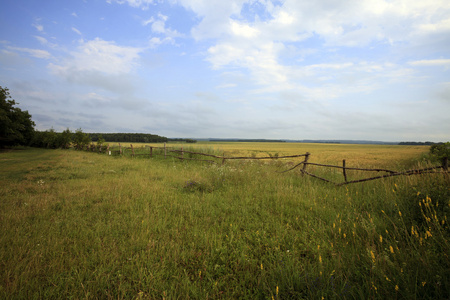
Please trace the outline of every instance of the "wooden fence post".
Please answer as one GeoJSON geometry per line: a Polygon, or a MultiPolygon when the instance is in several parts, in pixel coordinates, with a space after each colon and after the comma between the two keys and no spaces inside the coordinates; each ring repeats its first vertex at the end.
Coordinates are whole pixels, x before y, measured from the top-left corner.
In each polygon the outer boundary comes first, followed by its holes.
{"type": "Polygon", "coordinates": [[[225,152],[224,150],[223,155],[222,165],[224,165],[226,160],[225,156],[225,152]]]}
{"type": "Polygon", "coordinates": [[[136,156],[135,155],[134,149],[132,144],[130,144],[132,152],[132,157],[136,156]]]}
{"type": "Polygon", "coordinates": [[[443,170],[446,172],[448,172],[448,157],[444,157],[443,160],[443,170]]]}
{"type": "Polygon", "coordinates": [[[345,169],[346,163],[345,158],[343,161],[343,173],[345,181],[346,182],[347,182],[346,167],[345,169]]]}
{"type": "Polygon", "coordinates": [[[304,176],[304,172],[306,171],[307,162],[309,158],[310,153],[308,151],[305,155],[305,159],[303,163],[302,173],[304,176]]]}
{"type": "Polygon", "coordinates": [[[182,160],[184,155],[183,154],[183,147],[181,147],[181,158],[182,160]]]}
{"type": "Polygon", "coordinates": [[[164,157],[166,160],[166,143],[164,143],[164,157]]]}
{"type": "Polygon", "coordinates": [[[119,145],[119,155],[122,155],[122,150],[120,142],[119,145]]]}
{"type": "Polygon", "coordinates": [[[153,150],[152,152],[153,147],[150,146],[150,158],[152,158],[152,154],[153,150]]]}

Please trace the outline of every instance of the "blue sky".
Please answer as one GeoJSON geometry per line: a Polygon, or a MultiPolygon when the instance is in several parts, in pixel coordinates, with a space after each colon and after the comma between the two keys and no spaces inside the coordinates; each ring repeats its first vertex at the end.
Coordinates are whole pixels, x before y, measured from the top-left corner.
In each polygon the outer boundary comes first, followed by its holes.
{"type": "Polygon", "coordinates": [[[0,85],[8,88],[20,107],[30,112],[39,130],[53,128],[58,131],[81,128],[85,132],[144,132],[170,137],[223,138],[312,139],[355,139],[393,141],[450,141],[450,2],[446,0],[413,1],[407,0],[287,0],[283,1],[261,0],[45,0],[5,0],[0,3],[0,85]]]}

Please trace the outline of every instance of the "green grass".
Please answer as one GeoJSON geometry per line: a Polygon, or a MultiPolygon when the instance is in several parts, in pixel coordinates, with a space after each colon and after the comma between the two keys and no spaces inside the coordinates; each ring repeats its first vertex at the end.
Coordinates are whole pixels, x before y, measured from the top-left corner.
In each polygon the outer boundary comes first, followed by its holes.
{"type": "MultiPolygon", "coordinates": [[[[13,299],[45,298],[128,299],[304,299],[447,299],[450,294],[449,228],[447,220],[450,208],[449,179],[441,174],[391,178],[377,181],[338,187],[301,175],[296,171],[277,173],[282,167],[279,162],[227,162],[224,166],[197,162],[185,162],[174,159],[134,159],[80,151],[30,149],[0,153],[0,298],[13,299]]],[[[321,171],[324,176],[338,176],[321,171]]]]}

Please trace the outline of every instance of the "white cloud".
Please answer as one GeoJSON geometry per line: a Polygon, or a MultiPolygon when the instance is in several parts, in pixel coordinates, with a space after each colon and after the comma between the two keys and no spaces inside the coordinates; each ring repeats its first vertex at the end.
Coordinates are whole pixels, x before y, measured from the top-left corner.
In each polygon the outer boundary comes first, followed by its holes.
{"type": "Polygon", "coordinates": [[[168,37],[162,39],[158,37],[154,37],[149,40],[149,48],[150,48],[154,49],[163,44],[173,44],[174,42],[174,40],[172,38],[168,37]]]}
{"type": "Polygon", "coordinates": [[[28,54],[33,57],[37,58],[48,59],[52,57],[50,53],[48,51],[39,49],[34,49],[17,47],[7,46],[6,48],[12,51],[19,52],[23,52],[28,54]]]}
{"type": "Polygon", "coordinates": [[[40,43],[44,45],[48,43],[48,40],[46,38],[39,36],[34,36],[40,43]]]}
{"type": "Polygon", "coordinates": [[[71,53],[71,57],[58,65],[50,64],[49,67],[54,73],[65,74],[72,72],[94,71],[97,72],[110,75],[116,75],[131,72],[137,65],[136,61],[139,57],[139,53],[144,50],[141,48],[119,46],[112,42],[97,38],[88,42],[81,41],[77,50],[71,53]]]}
{"type": "Polygon", "coordinates": [[[79,35],[83,35],[82,34],[77,28],[73,27],[71,28],[72,30],[73,31],[79,35]]]}
{"type": "MultiPolygon", "coordinates": [[[[443,37],[450,28],[450,2],[442,0],[412,2],[405,0],[366,0],[336,1],[327,0],[309,1],[287,0],[282,2],[276,1],[255,1],[235,0],[216,2],[205,0],[180,0],[176,2],[193,11],[201,20],[191,31],[193,37],[198,40],[211,39],[214,43],[206,51],[206,59],[215,70],[244,68],[248,70],[254,83],[261,86],[260,91],[271,91],[287,89],[300,89],[310,95],[323,94],[317,90],[324,87],[311,88],[307,86],[329,81],[333,96],[346,93],[337,87],[339,83],[354,82],[355,86],[353,91],[370,91],[388,83],[410,80],[412,71],[399,66],[361,60],[357,57],[347,57],[345,62],[332,52],[345,48],[361,48],[381,43],[393,45],[398,44],[405,46],[417,45],[430,39],[438,40],[433,35],[439,34],[443,37]],[[297,61],[304,60],[306,56],[318,53],[308,43],[312,37],[319,41],[317,48],[321,47],[322,56],[320,62],[311,64],[292,64],[292,60],[286,61],[286,54],[292,46],[299,53],[304,49],[303,54],[297,61]],[[400,74],[405,77],[396,78],[400,74]]],[[[226,85],[235,83],[227,81],[226,85]]]]}
{"type": "Polygon", "coordinates": [[[37,24],[33,24],[33,28],[34,26],[39,32],[43,32],[44,30],[44,29],[43,25],[37,24]]]}
{"type": "Polygon", "coordinates": [[[421,60],[413,61],[409,62],[410,65],[417,66],[441,66],[450,67],[450,59],[431,59],[429,60],[421,60]]]}
{"type": "Polygon", "coordinates": [[[137,8],[141,8],[144,10],[148,9],[148,7],[156,1],[153,0],[109,0],[105,1],[108,3],[112,3],[112,1],[114,1],[120,4],[124,4],[125,3],[133,7],[137,8]]]}
{"type": "Polygon", "coordinates": [[[231,29],[232,33],[236,36],[241,36],[245,38],[253,38],[259,35],[259,30],[252,27],[246,24],[241,24],[237,22],[233,21],[231,21],[231,29]]]}
{"type": "Polygon", "coordinates": [[[145,26],[151,24],[151,29],[153,33],[164,35],[166,36],[165,40],[168,41],[174,42],[174,38],[179,37],[183,37],[183,34],[182,34],[175,30],[166,27],[166,22],[168,19],[168,17],[160,13],[158,13],[157,18],[151,17],[151,18],[141,23],[145,26]]]}

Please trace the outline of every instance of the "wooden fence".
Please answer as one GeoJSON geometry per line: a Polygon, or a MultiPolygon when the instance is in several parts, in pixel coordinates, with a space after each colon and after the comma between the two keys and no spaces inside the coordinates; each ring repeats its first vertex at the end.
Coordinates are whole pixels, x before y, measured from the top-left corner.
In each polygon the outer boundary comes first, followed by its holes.
{"type": "Polygon", "coordinates": [[[239,157],[221,156],[199,152],[187,151],[182,149],[175,149],[171,147],[167,147],[165,142],[163,147],[145,146],[149,152],[147,153],[136,153],[135,149],[131,143],[129,147],[123,147],[119,142],[118,150],[110,150],[109,145],[104,147],[96,147],[93,143],[85,148],[89,151],[95,151],[101,153],[106,153],[110,155],[115,154],[123,155],[126,150],[131,150],[131,156],[147,156],[151,158],[157,155],[163,155],[164,158],[171,157],[182,160],[190,160],[203,161],[213,163],[218,163],[214,158],[219,160],[223,164],[228,160],[269,160],[304,157],[304,160],[297,164],[287,170],[278,173],[283,173],[291,171],[297,168],[301,167],[300,171],[303,175],[307,175],[338,186],[355,183],[363,182],[396,176],[406,176],[436,173],[442,173],[448,176],[448,157],[443,159],[442,165],[418,169],[413,169],[405,171],[396,171],[384,169],[376,169],[347,167],[345,158],[342,162],[342,166],[322,164],[308,162],[309,158],[311,154],[308,152],[304,154],[284,156],[278,156],[256,157],[255,156],[247,157],[243,156],[239,157]],[[342,169],[342,173],[344,180],[343,182],[335,182],[307,171],[307,165],[342,169]],[[354,180],[348,180],[347,171],[350,170],[356,171],[377,172],[384,172],[385,174],[354,180]],[[185,154],[197,155],[202,157],[213,158],[211,159],[203,159],[186,157],[185,154]],[[160,150],[161,154],[157,154],[154,150],[160,150]],[[172,155],[169,153],[177,153],[177,155],[172,155]]]}
{"type": "Polygon", "coordinates": [[[305,160],[299,163],[293,167],[285,171],[281,172],[282,173],[290,171],[298,167],[302,166],[301,173],[339,186],[349,184],[369,181],[379,179],[396,176],[407,176],[424,174],[437,173],[444,173],[448,177],[448,157],[444,158],[442,165],[438,166],[431,167],[419,169],[413,169],[405,171],[396,171],[384,169],[374,169],[360,168],[350,167],[346,166],[346,159],[343,160],[342,166],[330,165],[323,164],[313,163],[308,162],[308,160],[310,153],[306,153],[305,160]],[[344,182],[338,183],[308,172],[305,168],[309,165],[331,168],[337,168],[342,169],[342,174],[344,178],[344,182]],[[388,174],[386,174],[364,178],[363,179],[351,180],[349,182],[347,175],[347,170],[352,170],[372,172],[384,172],[388,174]],[[442,168],[442,171],[437,171],[442,168]]]}

